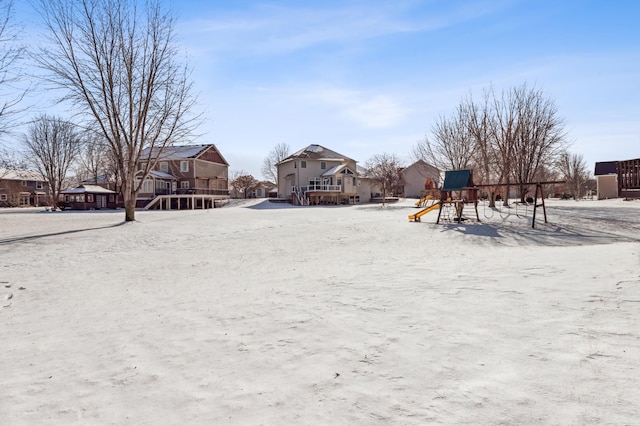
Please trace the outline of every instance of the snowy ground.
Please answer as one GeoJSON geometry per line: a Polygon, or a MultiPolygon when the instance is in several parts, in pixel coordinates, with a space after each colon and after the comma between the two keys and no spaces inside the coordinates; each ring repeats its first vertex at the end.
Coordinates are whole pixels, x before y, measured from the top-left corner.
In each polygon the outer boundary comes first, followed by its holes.
{"type": "Polygon", "coordinates": [[[539,221],[533,230],[528,218],[480,207],[481,222],[435,224],[436,213],[428,213],[421,223],[410,223],[406,216],[416,212],[411,199],[381,209],[379,205],[340,207],[296,207],[253,201],[205,211],[137,212],[137,223],[122,224],[124,212],[44,212],[40,209],[0,211],[0,412],[2,424],[269,425],[362,424],[411,425],[434,424],[639,424],[640,412],[640,202],[608,201],[548,201],[548,224],[539,221]]]}

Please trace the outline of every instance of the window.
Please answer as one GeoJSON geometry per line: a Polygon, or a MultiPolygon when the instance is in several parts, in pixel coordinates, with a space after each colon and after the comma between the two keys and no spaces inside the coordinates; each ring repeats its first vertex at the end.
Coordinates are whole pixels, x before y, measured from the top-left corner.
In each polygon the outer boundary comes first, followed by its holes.
{"type": "Polygon", "coordinates": [[[189,181],[181,181],[181,188],[184,189],[189,189],[190,187],[189,181]]]}
{"type": "Polygon", "coordinates": [[[76,196],[78,202],[83,202],[85,201],[85,197],[84,194],[81,194],[76,196]]]}
{"type": "MultiPolygon", "coordinates": [[[[144,179],[146,180],[142,183],[142,187],[141,192],[144,193],[153,193],[154,191],[154,185],[152,180],[150,179],[144,179]]],[[[137,178],[136,183],[136,187],[139,187],[141,183],[140,182],[137,178]]]]}
{"type": "Polygon", "coordinates": [[[23,186],[27,186],[28,182],[27,184],[27,181],[23,181],[25,180],[21,181],[21,185],[23,186]]]}
{"type": "Polygon", "coordinates": [[[44,187],[44,183],[42,182],[36,182],[36,189],[43,189],[44,187]]]}
{"type": "Polygon", "coordinates": [[[325,163],[324,161],[320,163],[320,167],[322,170],[326,169],[326,161],[325,163]]]}
{"type": "Polygon", "coordinates": [[[168,168],[168,163],[166,162],[160,162],[159,164],[159,168],[161,172],[168,173],[169,169],[168,168]]]}
{"type": "Polygon", "coordinates": [[[301,162],[301,168],[306,168],[306,162],[307,161],[303,160],[301,162]]]}
{"type": "Polygon", "coordinates": [[[7,201],[7,198],[8,200],[7,194],[0,194],[0,201],[7,201]]]}
{"type": "Polygon", "coordinates": [[[87,194],[87,202],[89,203],[93,203],[94,201],[94,199],[93,194],[87,194]]]}
{"type": "Polygon", "coordinates": [[[189,170],[189,162],[187,161],[181,161],[180,164],[180,171],[183,172],[188,172],[189,170]]]}
{"type": "Polygon", "coordinates": [[[339,177],[337,179],[337,185],[341,185],[342,183],[342,179],[343,178],[339,177]]]}
{"type": "Polygon", "coordinates": [[[109,196],[109,202],[115,202],[115,195],[111,194],[109,196]]]}
{"type": "Polygon", "coordinates": [[[146,162],[141,162],[140,161],[138,170],[144,170],[146,166],[146,162]]]}

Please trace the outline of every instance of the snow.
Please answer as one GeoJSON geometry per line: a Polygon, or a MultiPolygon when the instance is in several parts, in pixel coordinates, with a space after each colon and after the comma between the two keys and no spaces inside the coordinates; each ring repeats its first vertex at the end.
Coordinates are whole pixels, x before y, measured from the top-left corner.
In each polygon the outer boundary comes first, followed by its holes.
{"type": "Polygon", "coordinates": [[[417,212],[411,199],[388,205],[300,207],[257,200],[237,202],[219,209],[188,211],[138,211],[137,222],[123,224],[123,211],[45,212],[40,209],[0,209],[0,364],[2,424],[139,424],[350,424],[424,425],[432,424],[637,424],[640,412],[640,202],[547,200],[548,224],[539,212],[535,230],[528,218],[480,207],[481,222],[435,224],[436,212],[423,216],[421,223],[408,222],[407,215],[417,212]]]}

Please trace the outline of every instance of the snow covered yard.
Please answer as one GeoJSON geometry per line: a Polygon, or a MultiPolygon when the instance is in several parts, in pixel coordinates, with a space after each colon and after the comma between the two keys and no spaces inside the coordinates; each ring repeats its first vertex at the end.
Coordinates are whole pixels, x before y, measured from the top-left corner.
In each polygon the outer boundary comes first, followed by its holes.
{"type": "Polygon", "coordinates": [[[206,211],[137,212],[137,223],[122,224],[124,212],[43,212],[39,210],[0,210],[0,364],[0,411],[3,424],[269,424],[637,424],[640,411],[640,202],[606,201],[548,201],[549,225],[539,221],[533,230],[528,219],[480,208],[481,223],[435,224],[436,212],[425,215],[422,223],[409,223],[406,215],[417,212],[411,199],[387,206],[293,207],[258,200],[206,211]]]}

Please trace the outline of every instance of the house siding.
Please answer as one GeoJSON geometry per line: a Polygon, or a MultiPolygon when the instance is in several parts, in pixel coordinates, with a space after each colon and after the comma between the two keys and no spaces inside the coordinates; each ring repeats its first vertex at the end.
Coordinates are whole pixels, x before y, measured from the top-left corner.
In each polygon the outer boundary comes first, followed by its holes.
{"type": "Polygon", "coordinates": [[[407,197],[420,198],[425,190],[425,185],[426,179],[430,179],[437,187],[440,176],[438,169],[422,161],[419,161],[402,170],[402,176],[404,183],[404,196],[407,197]]]}

